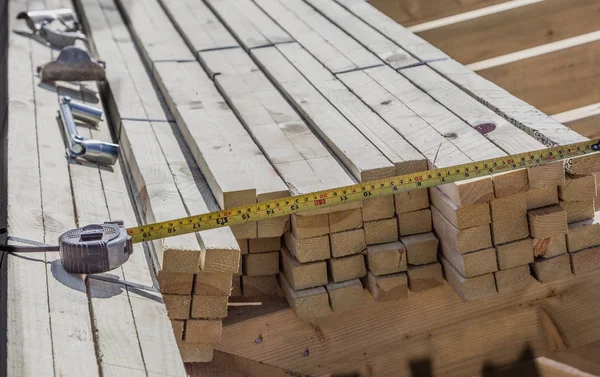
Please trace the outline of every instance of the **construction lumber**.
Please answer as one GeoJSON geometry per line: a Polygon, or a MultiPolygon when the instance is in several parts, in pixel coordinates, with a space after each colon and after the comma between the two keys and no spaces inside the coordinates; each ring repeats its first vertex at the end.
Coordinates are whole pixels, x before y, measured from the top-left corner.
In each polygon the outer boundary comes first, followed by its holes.
{"type": "Polygon", "coordinates": [[[506,294],[520,291],[524,289],[533,281],[531,277],[529,264],[526,264],[495,272],[494,275],[498,293],[502,294],[506,294]]]}
{"type": "Polygon", "coordinates": [[[460,253],[465,253],[491,247],[492,243],[490,228],[489,224],[463,229],[457,229],[434,207],[432,207],[432,214],[434,227],[442,245],[446,244],[448,248],[455,250],[460,253]]]}
{"type": "Polygon", "coordinates": [[[243,256],[244,275],[253,276],[276,275],[279,271],[279,251],[274,251],[270,252],[251,254],[247,254],[243,256]]]}
{"type": "Polygon", "coordinates": [[[403,272],[401,273],[391,274],[383,276],[377,276],[369,271],[364,279],[364,284],[375,301],[389,301],[402,299],[406,299],[408,296],[408,283],[407,274],[403,272]]]}
{"type": "Polygon", "coordinates": [[[569,254],[570,258],[572,271],[575,275],[597,270],[600,269],[600,247],[597,246],[589,248],[573,253],[569,254]]]}
{"type": "Polygon", "coordinates": [[[236,239],[237,242],[240,249],[240,253],[243,254],[248,254],[249,252],[249,239],[236,239]]]}
{"type": "Polygon", "coordinates": [[[335,0],[353,14],[387,37],[415,57],[422,61],[441,59],[448,58],[443,52],[421,38],[405,29],[404,27],[381,12],[367,2],[360,0],[335,0]]]}
{"type": "Polygon", "coordinates": [[[318,214],[320,215],[308,216],[303,216],[291,215],[291,230],[295,237],[300,240],[329,234],[330,230],[329,225],[329,218],[328,214],[318,214]]]}
{"type": "MultiPolygon", "coordinates": [[[[292,193],[296,195],[327,189],[341,185],[349,185],[356,182],[318,138],[253,61],[241,48],[201,52],[199,58],[205,68],[242,123],[260,146],[275,169],[288,185],[292,193]],[[273,141],[277,141],[277,148],[272,148],[273,141]]],[[[355,203],[322,210],[323,213],[334,212],[357,207],[355,203]]],[[[183,33],[187,35],[196,35],[196,28],[184,27],[183,33]]],[[[310,216],[318,214],[311,211],[310,216]]]]}
{"type": "Polygon", "coordinates": [[[444,285],[444,281],[442,269],[442,265],[438,262],[437,262],[416,266],[409,266],[407,272],[409,288],[412,292],[421,292],[444,285]]]}
{"type": "Polygon", "coordinates": [[[515,171],[494,174],[494,180],[493,178],[494,188],[494,194],[495,198],[501,198],[514,195],[521,193],[530,191],[528,175],[528,170],[526,169],[513,170],[515,171]]]}
{"type": "Polygon", "coordinates": [[[529,226],[531,237],[543,239],[562,234],[566,234],[568,232],[567,221],[567,216],[564,209],[557,205],[555,205],[532,210],[528,212],[529,226]]]}
{"type": "MultiPolygon", "coordinates": [[[[496,250],[499,270],[506,270],[515,267],[528,264],[534,262],[534,252],[532,239],[528,237],[524,239],[496,246],[496,250]]],[[[555,237],[558,238],[563,235],[555,237]]]]}
{"type": "Polygon", "coordinates": [[[329,301],[331,309],[335,312],[343,311],[355,308],[364,305],[364,298],[363,287],[359,279],[355,279],[336,283],[328,283],[325,287],[329,296],[329,301]]]}
{"type": "Polygon", "coordinates": [[[195,53],[211,50],[230,48],[239,46],[237,42],[230,34],[203,2],[196,2],[192,0],[161,0],[160,2],[169,17],[190,49],[195,53]],[[191,28],[198,30],[196,33],[184,33],[191,28]]]}
{"type": "Polygon", "coordinates": [[[223,318],[227,316],[227,306],[228,296],[215,296],[195,295],[192,297],[191,310],[187,312],[186,318],[223,318]]]}
{"type": "Polygon", "coordinates": [[[302,1],[295,0],[282,2],[266,1],[259,0],[255,2],[297,41],[327,67],[331,72],[336,73],[355,69],[359,69],[380,64],[380,60],[374,55],[365,49],[349,35],[332,25],[329,21],[310,6],[302,1]]]}
{"type": "MultiPolygon", "coordinates": [[[[341,81],[410,143],[427,159],[430,168],[438,168],[498,157],[505,155],[502,151],[487,140],[483,136],[415,86],[402,76],[389,67],[383,66],[336,75],[341,81]]],[[[490,177],[486,177],[454,184],[439,186],[457,206],[471,205],[491,200],[494,195],[490,177]]]]}
{"type": "Polygon", "coordinates": [[[416,211],[405,213],[398,215],[398,229],[400,236],[405,236],[424,233],[431,232],[432,228],[432,214],[430,209],[424,209],[416,211]]]}
{"type": "Polygon", "coordinates": [[[492,223],[497,221],[506,220],[513,218],[526,216],[527,212],[527,199],[525,193],[522,193],[514,195],[508,196],[501,198],[493,199],[490,203],[490,210],[492,223]]]}
{"type": "Polygon", "coordinates": [[[241,276],[244,298],[253,298],[260,299],[277,297],[277,291],[278,287],[276,275],[262,275],[260,276],[241,276]]]}
{"type": "Polygon", "coordinates": [[[369,50],[376,55],[382,60],[387,62],[395,69],[418,63],[418,60],[413,57],[384,36],[376,31],[363,21],[333,1],[319,1],[309,0],[308,3],[328,19],[364,46],[368,46],[369,50]]]}
{"type": "Polygon", "coordinates": [[[463,277],[469,278],[486,274],[497,271],[499,267],[497,260],[496,250],[493,248],[489,248],[462,254],[449,248],[442,246],[442,254],[463,277]]]}
{"type": "Polygon", "coordinates": [[[231,286],[232,284],[232,289],[230,295],[233,298],[239,298],[243,296],[243,292],[241,282],[241,276],[237,275],[233,275],[232,277],[232,281],[231,286]]]}
{"type": "Polygon", "coordinates": [[[562,254],[567,253],[566,235],[559,235],[553,237],[544,239],[534,238],[533,241],[533,249],[534,257],[543,257],[548,258],[562,254]]]}
{"type": "Polygon", "coordinates": [[[335,283],[345,282],[346,281],[364,277],[366,274],[365,260],[362,254],[348,256],[328,259],[327,264],[330,278],[335,283]]]}
{"type": "Polygon", "coordinates": [[[373,245],[387,243],[397,241],[399,236],[398,229],[398,225],[396,217],[391,217],[393,218],[364,222],[364,234],[367,245],[373,245]]]}
{"type": "Polygon", "coordinates": [[[594,198],[590,200],[572,201],[560,201],[559,205],[565,210],[567,219],[567,223],[573,223],[590,219],[593,219],[595,215],[595,203],[594,198]]]}
{"type": "Polygon", "coordinates": [[[572,224],[569,224],[567,236],[566,234],[567,248],[569,253],[575,252],[584,249],[598,245],[600,245],[600,219],[597,211],[595,219],[587,220],[572,224]]]}
{"type": "Polygon", "coordinates": [[[406,255],[407,263],[411,265],[420,265],[432,263],[437,261],[437,254],[439,242],[438,238],[436,237],[434,233],[425,233],[421,234],[401,237],[400,240],[406,249],[406,255]]]}
{"type": "Polygon", "coordinates": [[[491,221],[489,203],[485,202],[472,205],[459,207],[448,197],[444,193],[439,187],[430,188],[430,196],[432,205],[455,227],[458,229],[464,229],[489,224],[491,221]]]}
{"type": "Polygon", "coordinates": [[[334,233],[341,232],[348,230],[358,229],[363,227],[363,221],[362,210],[359,208],[353,209],[332,212],[329,215],[329,225],[330,233],[334,233]]]}
{"type": "Polygon", "coordinates": [[[190,314],[190,310],[192,301],[192,297],[188,295],[174,295],[164,294],[163,297],[168,314],[170,320],[185,320],[189,318],[190,314]]]}
{"type": "Polygon", "coordinates": [[[298,262],[286,248],[284,247],[281,251],[282,264],[287,280],[293,289],[297,291],[324,285],[328,282],[327,271],[327,266],[325,261],[302,263],[298,262]]]}
{"type": "Polygon", "coordinates": [[[229,0],[209,0],[207,3],[212,9],[229,27],[234,33],[246,49],[268,46],[278,43],[292,42],[294,40],[271,19],[266,15],[250,0],[233,1],[229,0]]]}
{"type": "Polygon", "coordinates": [[[548,186],[548,187],[536,189],[531,189],[526,192],[527,202],[527,209],[530,210],[553,205],[554,204],[558,204],[559,200],[558,195],[558,191],[557,187],[552,186],[548,186]]]}
{"type": "Polygon", "coordinates": [[[232,273],[208,272],[200,272],[202,273],[196,274],[193,285],[193,291],[196,295],[219,296],[229,296],[232,289],[232,273]]]}
{"type": "Polygon", "coordinates": [[[292,233],[289,232],[284,235],[285,244],[291,253],[299,262],[304,263],[315,261],[325,260],[331,257],[330,244],[329,236],[326,235],[317,237],[300,240],[296,239],[292,233]]]}
{"type": "Polygon", "coordinates": [[[250,51],[251,55],[255,58],[260,66],[286,96],[286,97],[296,108],[359,182],[393,176],[395,172],[395,168],[384,155],[380,152],[318,92],[294,67],[276,47],[267,47],[250,51]]]}
{"type": "Polygon", "coordinates": [[[571,268],[570,258],[569,254],[564,254],[549,258],[537,258],[534,263],[531,264],[532,274],[540,283],[545,283],[570,277],[572,273],[571,268]]]}
{"type": "Polygon", "coordinates": [[[443,269],[445,279],[448,283],[462,300],[468,302],[478,300],[496,294],[497,292],[493,273],[490,273],[470,278],[465,277],[445,258],[441,256],[441,262],[443,269]]]}
{"type": "Polygon", "coordinates": [[[179,294],[183,295],[192,293],[194,274],[183,273],[169,272],[162,272],[158,274],[157,279],[161,292],[167,294],[179,294]]]}
{"type": "Polygon", "coordinates": [[[422,189],[396,194],[394,195],[396,212],[398,214],[415,211],[429,207],[429,197],[427,189],[422,189]]]}
{"type": "Polygon", "coordinates": [[[200,343],[209,344],[214,344],[219,342],[222,332],[222,322],[219,320],[186,320],[185,337],[185,342],[196,344],[200,343]]]}
{"type": "MultiPolygon", "coordinates": [[[[509,155],[543,149],[544,145],[523,131],[515,127],[506,120],[483,105],[431,68],[425,65],[404,69],[399,72],[414,84],[426,92],[441,104],[445,106],[470,126],[480,130],[482,134],[496,146],[509,155]]],[[[563,162],[561,162],[532,168],[528,168],[528,180],[531,188],[536,188],[564,183],[564,173],[563,162]]]]}
{"type": "Polygon", "coordinates": [[[598,4],[592,0],[584,0],[570,5],[560,2],[535,1],[524,6],[495,13],[453,24],[420,32],[420,36],[441,49],[454,58],[464,64],[471,63],[530,48],[554,41],[558,41],[597,30],[592,14],[599,11],[598,4]],[[579,21],[573,25],[564,21],[570,19],[579,21]],[[495,47],[492,49],[482,47],[485,45],[495,47]],[[526,34],[528,38],[521,38],[526,34]],[[507,27],[509,21],[511,26],[507,27]],[[463,48],[458,46],[469,46],[463,48]]]}
{"type": "Polygon", "coordinates": [[[208,344],[181,343],[178,345],[180,352],[182,360],[187,363],[205,363],[210,362],[213,358],[213,346],[208,344]]]}
{"type": "Polygon", "coordinates": [[[568,174],[564,184],[558,187],[558,194],[560,199],[564,201],[579,201],[595,199],[597,195],[596,176],[593,174],[581,175],[574,175],[568,174]]]}
{"type": "Polygon", "coordinates": [[[373,245],[367,247],[366,254],[367,267],[371,273],[377,276],[397,273],[402,271],[406,271],[407,267],[407,256],[405,247],[400,241],[387,244],[373,245]]]}
{"type": "Polygon", "coordinates": [[[498,245],[521,239],[527,237],[529,233],[527,223],[528,225],[528,220],[527,216],[520,216],[514,218],[491,222],[491,226],[492,240],[494,245],[498,245]]]}
{"type": "Polygon", "coordinates": [[[299,290],[294,290],[288,281],[286,275],[282,273],[279,276],[279,283],[291,308],[294,312],[297,318],[301,320],[311,320],[320,317],[327,316],[330,312],[329,297],[325,288],[321,286],[314,288],[299,290]]]}
{"type": "Polygon", "coordinates": [[[261,253],[271,251],[279,251],[281,248],[281,237],[275,237],[271,238],[262,238],[252,239],[248,240],[249,244],[248,253],[261,253]]]}
{"type": "Polygon", "coordinates": [[[337,233],[333,233],[329,235],[331,247],[331,257],[341,257],[361,253],[366,248],[367,244],[365,240],[365,229],[356,229],[337,233]]]}

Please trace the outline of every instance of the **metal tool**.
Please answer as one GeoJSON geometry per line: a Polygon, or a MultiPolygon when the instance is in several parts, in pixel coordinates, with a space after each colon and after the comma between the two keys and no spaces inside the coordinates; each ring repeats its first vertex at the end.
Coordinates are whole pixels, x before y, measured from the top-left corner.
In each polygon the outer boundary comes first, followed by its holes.
{"type": "Polygon", "coordinates": [[[84,34],[78,31],[65,31],[52,28],[50,23],[44,21],[38,34],[38,35],[44,39],[53,46],[61,49],[65,47],[74,45],[77,40],[80,40],[87,44],[88,43],[87,38],[84,34]]]}
{"type": "Polygon", "coordinates": [[[79,120],[90,123],[96,124],[100,121],[102,114],[100,110],[83,104],[72,102],[71,97],[65,96],[61,98],[60,109],[60,114],[67,138],[68,147],[67,148],[67,153],[70,157],[75,158],[80,157],[92,162],[108,165],[114,165],[118,159],[119,151],[119,145],[102,141],[89,139],[85,139],[78,134],[75,122],[75,114],[79,120]],[[92,118],[91,122],[87,121],[92,118]]]}
{"type": "Polygon", "coordinates": [[[77,46],[69,46],[62,49],[57,59],[42,66],[38,67],[38,72],[42,82],[67,81],[105,81],[105,63],[102,61],[96,61],[92,59],[87,51],[77,46]]]}
{"type": "Polygon", "coordinates": [[[39,11],[21,12],[17,15],[17,19],[24,19],[33,33],[37,34],[42,29],[42,25],[56,21],[57,21],[64,25],[65,31],[76,31],[80,30],[80,25],[71,9],[55,9],[53,10],[45,10],[39,11]]]}

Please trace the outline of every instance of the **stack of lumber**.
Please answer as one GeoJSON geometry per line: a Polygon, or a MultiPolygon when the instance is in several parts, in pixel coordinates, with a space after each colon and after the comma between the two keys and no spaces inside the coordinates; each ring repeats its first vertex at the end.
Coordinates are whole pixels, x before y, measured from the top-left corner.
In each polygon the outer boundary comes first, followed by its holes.
{"type": "MultiPolygon", "coordinates": [[[[161,295],[157,290],[147,251],[141,244],[135,244],[129,261],[121,267],[100,275],[76,275],[65,272],[57,252],[0,254],[0,376],[98,376],[123,375],[187,376],[183,365],[161,295]]],[[[15,19],[20,12],[71,7],[70,1],[60,0],[35,1],[11,0],[1,22],[10,31],[8,47],[2,53],[8,52],[8,117],[4,129],[2,154],[7,157],[7,170],[1,174],[10,178],[0,190],[7,207],[0,210],[2,228],[6,227],[9,244],[24,246],[22,240],[56,245],[59,235],[68,230],[86,225],[121,220],[130,226],[138,225],[122,164],[117,164],[108,168],[83,160],[70,160],[65,155],[65,144],[61,121],[57,114],[59,107],[59,96],[69,95],[75,100],[101,109],[95,83],[41,83],[35,68],[57,58],[58,51],[48,47],[44,41],[33,35],[23,20],[15,19]]],[[[104,119],[95,127],[77,127],[82,137],[112,142],[108,121],[104,119]]]]}
{"type": "MultiPolygon", "coordinates": [[[[121,158],[125,163],[140,215],[144,223],[162,221],[220,209],[225,201],[234,200],[255,190],[223,192],[215,199],[190,150],[186,146],[184,139],[151,79],[120,14],[109,0],[83,0],[78,3],[82,20],[93,43],[94,54],[99,58],[110,57],[111,67],[103,93],[104,99],[113,107],[110,115],[123,152],[121,158]]],[[[223,319],[227,314],[228,298],[231,292],[233,275],[238,273],[240,262],[240,248],[234,235],[234,229],[222,228],[212,230],[154,241],[154,266],[157,271],[158,281],[184,362],[211,360],[213,347],[220,339],[223,319]]],[[[284,224],[274,222],[274,227],[267,227],[266,232],[280,233],[284,224]]],[[[249,232],[255,237],[257,230],[256,223],[252,223],[249,232]]],[[[225,170],[214,175],[225,175],[225,170]]],[[[218,143],[219,139],[206,141],[218,143]]]]}

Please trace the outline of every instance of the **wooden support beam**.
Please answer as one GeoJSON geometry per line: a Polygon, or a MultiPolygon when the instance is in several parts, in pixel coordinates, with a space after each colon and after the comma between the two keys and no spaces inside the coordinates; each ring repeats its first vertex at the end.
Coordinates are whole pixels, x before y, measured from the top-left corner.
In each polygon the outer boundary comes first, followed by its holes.
{"type": "Polygon", "coordinates": [[[277,275],[273,274],[274,275],[248,276],[241,276],[242,286],[244,298],[249,299],[254,299],[258,300],[263,299],[272,299],[278,297],[278,290],[277,275]]]}
{"type": "Polygon", "coordinates": [[[457,229],[434,207],[432,207],[433,226],[440,241],[442,246],[446,245],[449,248],[455,250],[460,253],[465,253],[491,247],[492,245],[490,227],[488,224],[464,229],[457,229]]]}
{"type": "Polygon", "coordinates": [[[587,220],[572,224],[569,224],[568,231],[566,236],[567,244],[567,248],[570,253],[598,245],[600,245],[600,213],[597,212],[594,219],[587,220]]]}
{"type": "Polygon", "coordinates": [[[534,257],[533,242],[531,238],[526,238],[521,240],[508,243],[502,245],[496,246],[496,250],[498,263],[498,268],[501,270],[505,270],[534,262],[534,257]]]}
{"type": "Polygon", "coordinates": [[[336,283],[328,283],[325,287],[329,296],[330,306],[334,312],[340,312],[359,307],[364,305],[364,300],[363,287],[359,279],[355,279],[336,283]]]}
{"type": "Polygon", "coordinates": [[[406,249],[407,263],[411,265],[420,265],[432,263],[437,261],[437,254],[439,241],[434,233],[424,233],[421,234],[406,236],[400,238],[400,240],[406,249]]]}
{"type": "Polygon", "coordinates": [[[378,276],[369,271],[364,280],[365,285],[375,301],[389,301],[408,298],[408,281],[406,273],[400,273],[378,276]]]}
{"type": "Polygon", "coordinates": [[[533,263],[531,265],[533,276],[541,283],[545,283],[557,280],[566,279],[572,276],[571,267],[569,254],[563,254],[550,258],[544,258],[538,259],[533,263]]]}
{"type": "Polygon", "coordinates": [[[392,243],[368,246],[366,252],[366,260],[369,271],[376,276],[392,274],[404,271],[407,269],[407,255],[405,246],[400,242],[392,242],[392,243]]]}
{"type": "Polygon", "coordinates": [[[310,320],[320,317],[324,317],[330,314],[329,300],[327,292],[324,287],[320,286],[315,288],[300,290],[295,290],[288,281],[286,275],[282,273],[279,276],[279,281],[283,291],[290,306],[299,320],[310,320]]]}
{"type": "Polygon", "coordinates": [[[466,278],[470,278],[494,272],[498,270],[498,266],[496,250],[493,248],[484,249],[462,254],[447,247],[442,246],[442,254],[446,259],[460,274],[466,278]]]}
{"type": "Polygon", "coordinates": [[[498,293],[503,294],[511,293],[521,291],[531,284],[533,280],[530,273],[530,266],[527,264],[507,269],[498,271],[494,273],[495,280],[497,287],[498,293]]]}
{"type": "Polygon", "coordinates": [[[533,251],[534,257],[541,257],[548,258],[562,254],[567,253],[566,235],[559,235],[553,237],[544,239],[534,238],[533,241],[533,251]]]}
{"type": "Polygon", "coordinates": [[[259,0],[255,2],[274,20],[292,36],[295,40],[312,54],[332,73],[337,73],[355,69],[359,69],[381,64],[380,60],[376,56],[360,46],[358,42],[338,28],[309,5],[300,0],[293,0],[282,2],[278,2],[266,0],[259,0]]]}
{"type": "Polygon", "coordinates": [[[301,263],[296,260],[288,250],[284,247],[281,251],[281,257],[283,270],[290,285],[294,290],[298,291],[309,288],[325,285],[328,281],[327,272],[327,266],[325,261],[312,262],[308,263],[301,263]]]}
{"type": "Polygon", "coordinates": [[[464,277],[446,258],[442,257],[441,260],[444,272],[444,276],[449,285],[453,288],[457,295],[464,301],[469,302],[485,298],[496,294],[497,293],[495,281],[493,273],[490,273],[469,278],[464,277]]]}
{"type": "Polygon", "coordinates": [[[458,229],[464,229],[489,224],[491,221],[489,203],[485,202],[467,206],[457,207],[455,203],[438,187],[430,189],[431,203],[452,225],[458,229]]]}
{"type": "Polygon", "coordinates": [[[443,286],[444,281],[441,263],[437,262],[416,266],[412,265],[408,267],[407,275],[408,277],[409,289],[413,292],[420,292],[443,286]]]}
{"type": "Polygon", "coordinates": [[[364,258],[362,254],[354,255],[336,258],[332,258],[327,261],[328,269],[331,280],[335,283],[339,283],[363,277],[366,275],[366,267],[364,258]]]}
{"type": "Polygon", "coordinates": [[[487,60],[491,64],[493,60],[497,64],[503,61],[503,55],[507,58],[512,55],[516,58],[529,49],[533,50],[540,46],[565,40],[597,30],[597,26],[592,15],[600,9],[597,3],[592,0],[582,0],[572,4],[556,1],[524,0],[526,1],[511,1],[501,4],[505,6],[518,5],[510,9],[505,9],[500,12],[491,13],[472,19],[427,30],[425,24],[421,30],[408,28],[426,40],[441,49],[456,60],[464,64],[476,63],[470,68],[476,71],[479,63],[487,60]],[[577,19],[576,23],[568,22],[577,19]],[[527,34],[527,38],[521,37],[527,34]]]}

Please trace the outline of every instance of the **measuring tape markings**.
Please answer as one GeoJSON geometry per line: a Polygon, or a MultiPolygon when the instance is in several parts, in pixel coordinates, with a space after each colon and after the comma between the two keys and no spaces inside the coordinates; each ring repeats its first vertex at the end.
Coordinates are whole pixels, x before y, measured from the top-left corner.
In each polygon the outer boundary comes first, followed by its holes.
{"type": "Polygon", "coordinates": [[[518,169],[538,166],[562,160],[594,153],[600,150],[600,138],[588,141],[493,159],[413,173],[300,195],[287,197],[249,205],[140,226],[126,229],[134,243],[142,242],[226,226],[234,225],[340,205],[393,194],[437,186],[518,169]]]}

